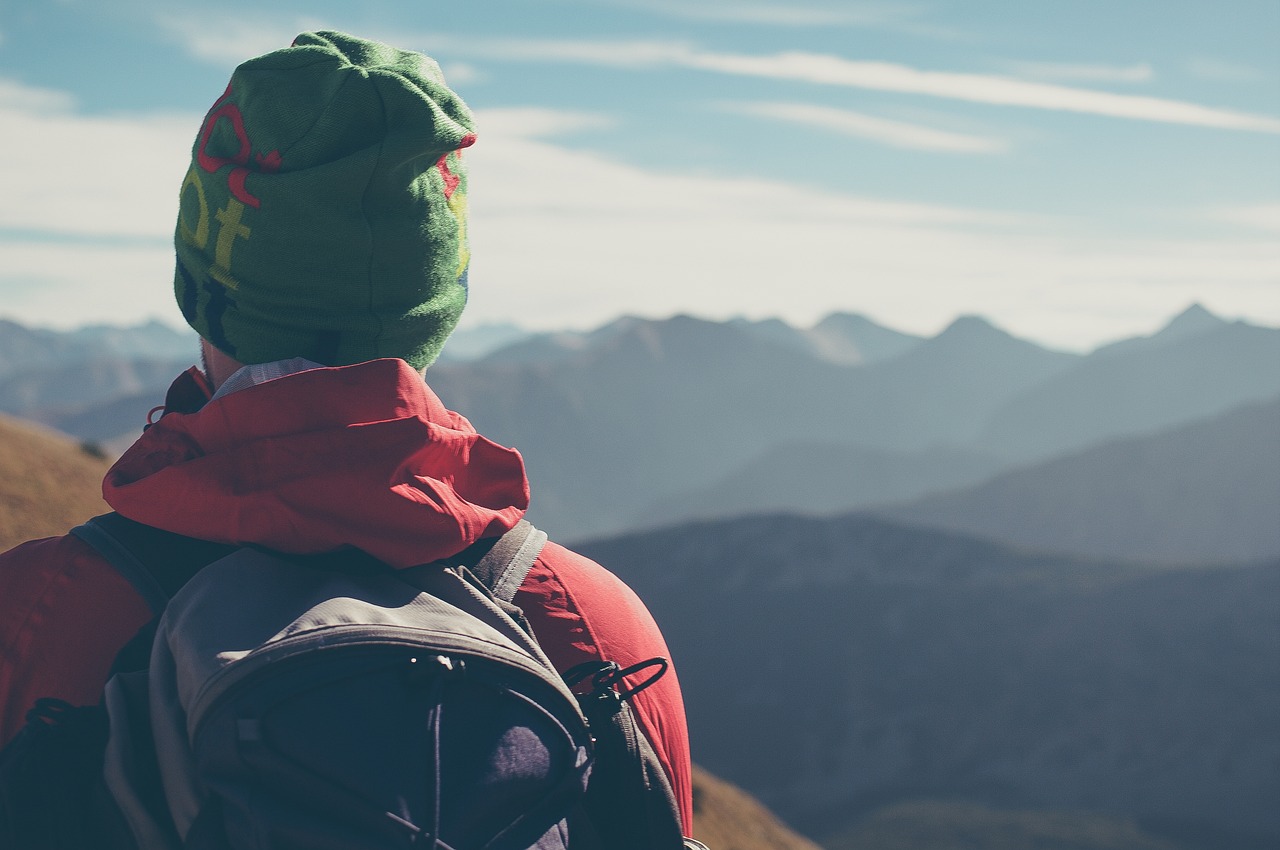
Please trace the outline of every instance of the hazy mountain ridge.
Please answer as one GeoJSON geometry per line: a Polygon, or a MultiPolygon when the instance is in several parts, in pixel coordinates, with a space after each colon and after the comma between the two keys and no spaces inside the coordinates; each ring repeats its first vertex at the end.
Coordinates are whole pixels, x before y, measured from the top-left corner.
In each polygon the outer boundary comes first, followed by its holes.
{"type": "Polygon", "coordinates": [[[469,364],[442,364],[429,378],[448,404],[464,412],[485,434],[525,451],[534,490],[532,517],[562,538],[604,533],[675,517],[663,505],[691,505],[689,516],[728,515],[738,510],[780,507],[765,467],[786,466],[786,456],[813,467],[815,446],[829,446],[836,455],[826,486],[807,494],[793,481],[779,481],[788,509],[818,513],[940,492],[1023,465],[1130,434],[1147,433],[1218,413],[1280,392],[1280,356],[1280,330],[1223,321],[1194,306],[1157,334],[1083,355],[1049,351],[1005,333],[976,317],[960,318],[932,340],[906,340],[898,355],[855,366],[818,358],[799,341],[800,332],[776,322],[710,322],[683,316],[664,321],[625,319],[568,342],[541,337],[469,364]],[[829,497],[841,476],[851,481],[880,477],[893,486],[881,497],[858,493],[843,504],[829,497]],[[998,458],[985,470],[939,462],[933,481],[927,474],[931,458],[998,458]]]}
{"type": "Polygon", "coordinates": [[[831,363],[745,327],[682,316],[659,322],[630,320],[610,325],[582,347],[558,348],[556,355],[528,356],[526,347],[551,344],[549,340],[531,341],[471,364],[442,364],[431,371],[430,383],[450,406],[463,411],[483,433],[524,450],[535,490],[534,514],[543,524],[568,536],[628,526],[654,502],[696,489],[733,472],[774,447],[803,441],[847,443],[853,435],[865,446],[893,451],[922,450],[952,440],[962,417],[968,429],[977,429],[983,410],[1011,397],[1021,387],[1056,373],[1075,357],[1042,351],[975,319],[962,319],[935,338],[912,347],[900,356],[860,367],[831,363]]]}
{"type": "Polygon", "coordinates": [[[0,319],[0,378],[24,371],[85,363],[93,359],[106,356],[130,360],[168,360],[197,356],[197,338],[194,332],[176,330],[156,320],[130,327],[90,326],[70,331],[30,328],[9,320],[0,319]]]}
{"type": "Polygon", "coordinates": [[[164,393],[175,375],[199,360],[198,340],[194,332],[176,330],[156,320],[132,327],[92,326],[70,331],[31,329],[7,320],[0,320],[0,411],[62,430],[78,439],[104,443],[141,434],[147,410],[163,401],[164,393]]]}
{"type": "MultiPolygon", "coordinates": [[[[805,330],[776,320],[715,322],[682,315],[659,321],[628,316],[586,333],[523,335],[508,325],[457,337],[481,357],[433,365],[428,380],[449,406],[464,413],[488,437],[523,451],[533,487],[532,520],[564,540],[686,518],[778,509],[822,513],[912,499],[982,482],[1015,468],[1078,452],[1122,436],[1154,433],[1280,393],[1280,330],[1224,321],[1194,306],[1153,335],[1103,347],[1088,355],[1055,352],[1021,340],[976,317],[962,317],[928,340],[881,327],[862,316],[838,313],[805,330]]],[[[117,448],[136,436],[149,409],[160,402],[170,378],[193,360],[123,359],[116,350],[128,332],[30,332],[0,323],[0,408],[117,448]],[[101,345],[94,357],[65,361],[71,335],[78,346],[101,345]],[[43,360],[25,348],[36,340],[53,346],[43,360]],[[19,368],[15,349],[40,363],[19,368]]],[[[178,343],[180,333],[149,327],[139,330],[178,343]]],[[[1225,478],[1210,490],[1229,490],[1225,478]]]]}
{"type": "Polygon", "coordinates": [[[978,534],[1027,546],[1091,555],[1191,561],[1258,558],[1280,553],[1280,401],[1280,397],[1151,435],[1114,440],[1061,458],[1003,474],[977,486],[875,511],[900,520],[978,534]]]}
{"type": "Polygon", "coordinates": [[[823,520],[775,514],[677,527],[588,543],[581,547],[635,587],[664,629],[685,688],[697,760],[747,789],[810,836],[833,835],[888,804],[942,798],[1000,808],[1074,810],[1154,824],[1169,839],[1207,848],[1234,831],[1280,842],[1280,726],[1280,629],[1280,561],[1235,566],[1166,568],[1028,553],[962,535],[925,531],[861,515],[823,520]]]}
{"type": "Polygon", "coordinates": [[[1101,351],[1084,359],[1075,368],[1027,390],[994,412],[977,445],[1022,460],[1043,459],[1111,438],[1153,431],[1215,414],[1247,402],[1262,400],[1280,394],[1280,330],[1236,322],[1217,325],[1202,333],[1185,333],[1162,342],[1101,351]]]}
{"type": "Polygon", "coordinates": [[[512,362],[502,354],[471,364],[441,364],[431,370],[430,383],[448,405],[463,412],[481,431],[496,440],[519,447],[526,458],[540,522],[565,536],[596,528],[618,527],[650,500],[729,472],[739,459],[755,456],[778,437],[774,413],[791,408],[822,409],[814,427],[829,434],[844,431],[843,394],[851,370],[769,342],[737,327],[677,316],[664,322],[629,322],[601,335],[595,344],[552,361],[512,362]]]}
{"type": "Polygon", "coordinates": [[[649,527],[700,519],[727,518],[743,514],[788,511],[828,515],[891,502],[906,501],[933,491],[947,491],[986,481],[1007,466],[999,457],[961,448],[942,446],[915,452],[893,452],[853,444],[802,442],[772,448],[740,469],[695,492],[659,499],[635,516],[635,528],[649,527]]]}

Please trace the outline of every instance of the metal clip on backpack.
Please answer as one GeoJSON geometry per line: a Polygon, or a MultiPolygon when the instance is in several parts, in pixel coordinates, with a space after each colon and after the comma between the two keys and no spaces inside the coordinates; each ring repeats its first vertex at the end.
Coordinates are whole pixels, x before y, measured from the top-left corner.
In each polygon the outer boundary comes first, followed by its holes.
{"type": "Polygon", "coordinates": [[[654,675],[628,693],[615,688],[630,671],[605,663],[574,672],[573,683],[590,680],[590,693],[576,699],[524,627],[512,599],[547,538],[525,521],[490,546],[480,544],[443,563],[395,571],[356,551],[301,558],[192,540],[108,514],[73,531],[104,554],[147,600],[157,617],[121,652],[101,705],[83,709],[43,700],[0,761],[0,844],[13,850],[83,847],[159,850],[369,850],[398,847],[480,850],[679,848],[683,846],[673,794],[659,763],[636,726],[625,700],[666,671],[666,659],[652,660],[654,675]]]}

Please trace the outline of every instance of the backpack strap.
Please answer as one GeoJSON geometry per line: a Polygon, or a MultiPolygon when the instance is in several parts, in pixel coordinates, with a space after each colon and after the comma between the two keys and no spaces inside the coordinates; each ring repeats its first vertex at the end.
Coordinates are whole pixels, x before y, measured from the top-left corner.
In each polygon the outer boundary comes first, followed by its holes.
{"type": "Polygon", "coordinates": [[[140,594],[156,617],[163,612],[170,598],[200,569],[236,550],[236,546],[197,539],[152,527],[113,512],[90,519],[70,532],[97,550],[140,594]]]}
{"type": "Polygon", "coordinates": [[[489,590],[495,598],[505,603],[512,603],[518,590],[547,541],[549,537],[526,520],[522,520],[507,532],[469,569],[489,590]]]}
{"type": "MultiPolygon", "coordinates": [[[[113,512],[92,518],[70,532],[98,551],[141,595],[156,617],[163,611],[171,597],[201,568],[235,551],[239,547],[189,537],[143,524],[113,512]]],[[[522,519],[516,526],[492,543],[469,569],[497,599],[510,604],[548,538],[546,534],[522,519]]],[[[464,566],[468,560],[464,551],[462,559],[464,566]]]]}

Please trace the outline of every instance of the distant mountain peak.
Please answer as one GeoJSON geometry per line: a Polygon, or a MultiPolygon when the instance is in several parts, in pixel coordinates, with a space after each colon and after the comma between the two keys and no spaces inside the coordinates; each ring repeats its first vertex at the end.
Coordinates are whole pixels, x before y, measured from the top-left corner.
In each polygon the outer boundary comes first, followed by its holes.
{"type": "Polygon", "coordinates": [[[1192,304],[1181,313],[1168,322],[1156,335],[1164,339],[1187,336],[1207,332],[1227,324],[1227,321],[1210,312],[1198,302],[1192,304]]]}
{"type": "Polygon", "coordinates": [[[859,313],[839,312],[833,312],[825,316],[813,326],[814,330],[833,326],[866,328],[870,327],[879,328],[883,327],[863,314],[859,313]]]}
{"type": "Polygon", "coordinates": [[[922,338],[888,328],[860,313],[835,312],[826,316],[805,333],[816,355],[827,361],[847,365],[864,365],[890,359],[905,353],[922,342],[922,338]]]}
{"type": "Polygon", "coordinates": [[[976,315],[961,315],[953,320],[935,339],[980,341],[981,340],[1008,340],[1013,338],[1010,334],[996,326],[984,317],[976,315]]]}

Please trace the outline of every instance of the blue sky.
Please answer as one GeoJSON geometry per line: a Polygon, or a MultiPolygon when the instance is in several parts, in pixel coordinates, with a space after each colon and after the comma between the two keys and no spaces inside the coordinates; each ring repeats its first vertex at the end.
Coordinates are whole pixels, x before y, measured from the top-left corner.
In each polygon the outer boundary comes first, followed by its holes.
{"type": "Polygon", "coordinates": [[[304,29],[337,28],[434,55],[479,117],[479,142],[469,151],[473,247],[471,323],[512,320],[537,328],[588,327],[622,314],[780,317],[805,325],[834,310],[861,312],[900,329],[931,334],[958,315],[977,313],[1024,337],[1073,350],[1152,329],[1194,301],[1225,316],[1280,325],[1280,3],[1267,0],[1018,3],[1009,0],[761,3],[712,0],[487,0],[483,2],[154,2],[150,0],[8,0],[0,15],[0,315],[47,326],[179,318],[171,296],[171,239],[177,192],[198,123],[238,61],[285,44],[304,29]]]}

